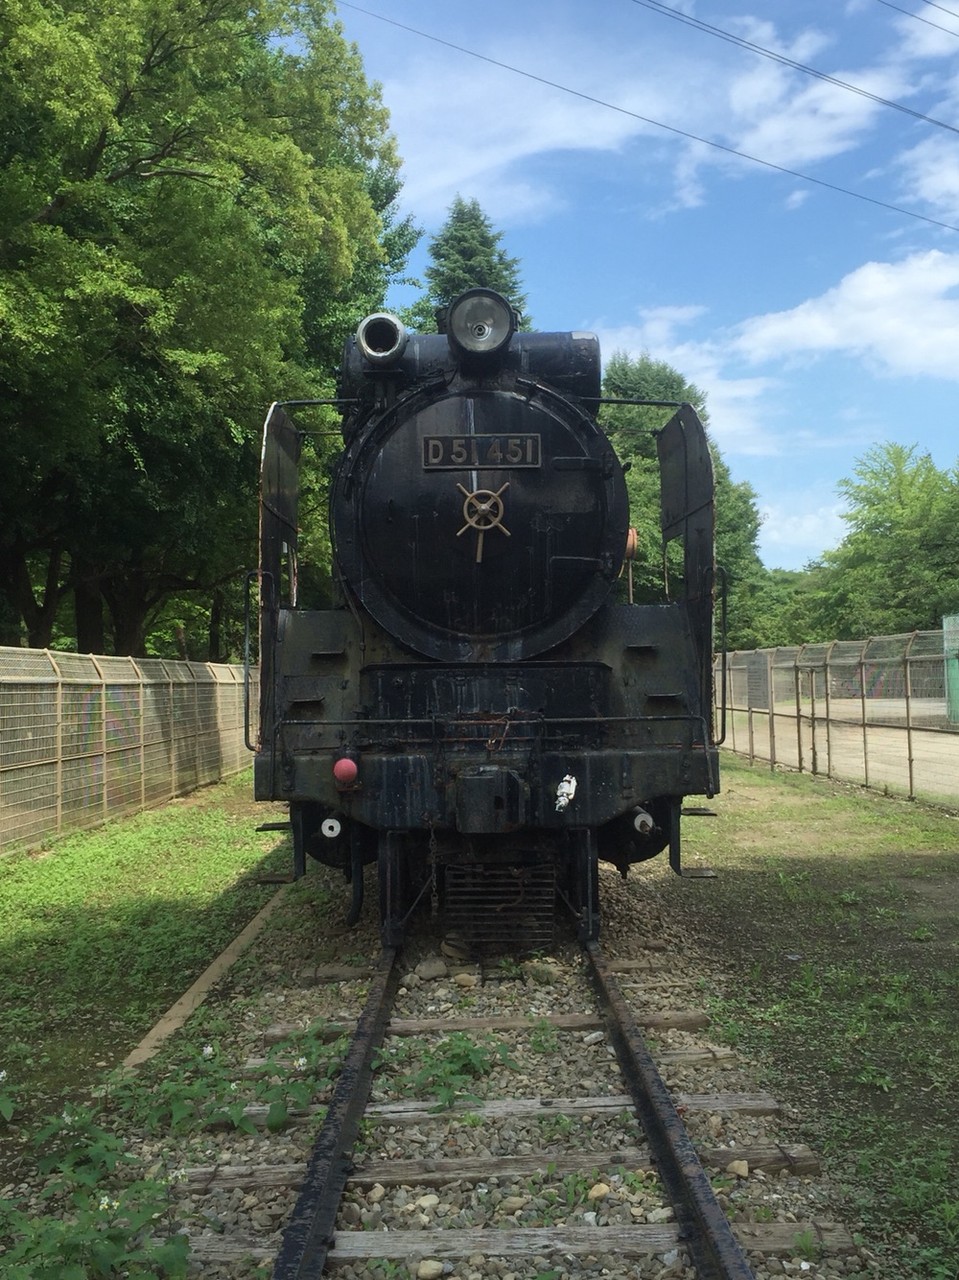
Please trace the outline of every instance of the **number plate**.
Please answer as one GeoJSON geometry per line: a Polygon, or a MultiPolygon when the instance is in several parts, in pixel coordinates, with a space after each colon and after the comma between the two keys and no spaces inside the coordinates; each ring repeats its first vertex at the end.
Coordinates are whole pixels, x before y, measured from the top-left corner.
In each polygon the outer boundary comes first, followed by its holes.
{"type": "Polygon", "coordinates": [[[426,436],[423,441],[423,469],[494,469],[537,468],[541,466],[541,438],[539,434],[505,435],[480,434],[467,436],[426,436]]]}

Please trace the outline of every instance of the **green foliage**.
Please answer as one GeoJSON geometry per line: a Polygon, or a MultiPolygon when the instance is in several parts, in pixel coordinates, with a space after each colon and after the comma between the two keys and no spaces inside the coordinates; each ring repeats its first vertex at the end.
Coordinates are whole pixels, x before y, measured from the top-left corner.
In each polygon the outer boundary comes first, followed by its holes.
{"type": "Polygon", "coordinates": [[[959,553],[959,474],[938,470],[928,455],[917,455],[915,449],[889,442],[872,448],[858,461],[852,478],[841,481],[838,489],[849,505],[844,518],[850,528],[839,547],[825,555],[818,573],[819,593],[812,622],[819,636],[842,639],[938,628],[944,615],[959,610],[959,595],[955,567],[959,553]]]}
{"type": "Polygon", "coordinates": [[[156,1076],[153,1063],[141,1076],[118,1072],[102,1093],[98,1108],[68,1106],[59,1117],[50,1118],[31,1135],[37,1170],[44,1178],[43,1198],[54,1207],[50,1216],[25,1214],[11,1202],[0,1202],[0,1243],[6,1264],[17,1264],[3,1274],[28,1279],[76,1275],[81,1280],[112,1276],[185,1276],[188,1241],[179,1234],[153,1242],[170,1207],[170,1186],[179,1175],[130,1181],[136,1163],[119,1134],[135,1126],[139,1131],[163,1137],[226,1126],[251,1134],[256,1130],[245,1109],[253,1102],[268,1107],[266,1127],[274,1132],[286,1126],[293,1108],[303,1108],[332,1083],[345,1051],[346,1039],[318,1046],[305,1032],[275,1047],[259,1078],[240,1085],[229,1077],[236,1068],[223,1061],[214,1046],[181,1042],[156,1076]],[[286,1055],[303,1049],[290,1063],[286,1055]]]}
{"type": "Polygon", "coordinates": [[[279,867],[289,853],[257,833],[247,774],[169,808],[139,815],[103,830],[62,839],[49,857],[16,853],[3,860],[0,883],[0,1041],[4,1046],[2,1068],[16,1084],[17,1119],[37,1107],[37,1093],[56,1093],[63,1084],[81,1079],[106,1044],[133,1043],[183,989],[185,976],[198,975],[268,899],[272,890],[252,880],[258,869],[279,867]]]}
{"type": "Polygon", "coordinates": [[[844,517],[849,529],[840,544],[802,572],[771,571],[760,581],[756,604],[758,645],[765,646],[899,634],[940,628],[944,616],[959,611],[959,589],[954,568],[959,554],[959,472],[941,470],[914,448],[888,442],[873,447],[857,461],[852,477],[841,480],[837,489],[848,505],[844,517]]]}
{"type": "MultiPolygon", "coordinates": [[[[673,411],[667,407],[637,406],[607,406],[602,414],[604,426],[622,461],[631,463],[626,478],[632,523],[638,530],[638,552],[633,568],[635,598],[643,603],[663,599],[664,579],[675,583],[683,573],[681,550],[675,542],[667,546],[665,569],[660,525],[660,482],[655,433],[665,425],[673,411]]],[[[758,628],[755,599],[764,572],[756,548],[760,522],[755,493],[748,483],[734,481],[714,442],[710,442],[715,480],[716,562],[726,570],[729,586],[730,647],[751,647],[757,642],[758,628]]],[[[704,393],[668,364],[644,354],[635,359],[619,351],[607,361],[602,392],[609,398],[638,399],[691,404],[705,424],[708,420],[704,393]]]]}
{"type": "Polygon", "coordinates": [[[0,1213],[11,1242],[4,1250],[4,1274],[7,1280],[95,1280],[123,1275],[131,1280],[161,1277],[185,1277],[188,1273],[189,1242],[185,1236],[176,1233],[155,1243],[150,1237],[168,1204],[165,1188],[148,1180],[125,1187],[115,1198],[95,1191],[79,1192],[73,1197],[70,1217],[27,1214],[0,1200],[0,1213]]]}
{"type": "Polygon", "coordinates": [[[440,1108],[447,1109],[462,1100],[479,1101],[469,1087],[477,1079],[489,1074],[497,1063],[515,1069],[506,1044],[487,1037],[478,1042],[461,1032],[454,1032],[442,1039],[429,1056],[425,1064],[410,1075],[408,1083],[413,1091],[419,1093],[429,1092],[437,1098],[440,1108]]]}
{"type": "Polygon", "coordinates": [[[165,1240],[153,1241],[159,1223],[169,1208],[169,1184],[152,1178],[117,1183],[120,1166],[133,1164],[120,1138],[99,1126],[95,1114],[88,1108],[72,1108],[40,1128],[32,1137],[39,1172],[46,1175],[42,1197],[53,1206],[49,1214],[24,1213],[11,1201],[0,1201],[0,1242],[4,1258],[4,1275],[11,1280],[88,1280],[119,1275],[134,1277],[178,1277],[187,1275],[188,1240],[177,1234],[165,1240]]]}
{"type": "Polygon", "coordinates": [[[14,1098],[14,1088],[8,1081],[8,1072],[5,1068],[0,1073],[0,1119],[4,1124],[8,1124],[12,1118],[16,1109],[14,1098]]]}
{"type": "Polygon", "coordinates": [[[328,0],[133,0],[119,8],[102,0],[13,0],[0,19],[0,75],[6,88],[0,108],[0,382],[0,592],[5,638],[15,638],[20,618],[33,644],[47,644],[56,627],[83,646],[142,653],[152,615],[170,595],[195,590],[205,598],[253,562],[259,425],[271,397],[322,395],[347,330],[375,306],[418,234],[395,214],[399,164],[376,89],[367,84],[357,52],[343,40],[328,0]],[[75,592],[78,630],[56,614],[75,592]]]}
{"type": "Polygon", "coordinates": [[[501,247],[502,233],[494,231],[492,224],[475,198],[467,201],[458,195],[450,208],[447,221],[430,242],[431,264],[426,268],[427,292],[411,307],[403,313],[404,322],[418,332],[437,332],[435,311],[468,289],[478,287],[493,289],[503,295],[520,314],[520,328],[530,328],[529,318],[524,314],[527,300],[521,289],[518,259],[508,256],[501,247]]]}
{"type": "Polygon", "coordinates": [[[165,1060],[163,1076],[146,1087],[142,1081],[123,1072],[111,1080],[103,1104],[111,1116],[148,1133],[160,1136],[201,1132],[205,1129],[232,1129],[249,1134],[257,1132],[254,1120],[247,1112],[251,1106],[266,1107],[265,1127],[272,1133],[286,1128],[294,1111],[309,1106],[316,1097],[330,1089],[338,1073],[346,1045],[345,1036],[326,1044],[314,1042],[306,1031],[275,1046],[255,1077],[238,1080],[236,1064],[222,1060],[214,1045],[185,1044],[174,1058],[165,1060]]]}
{"type": "Polygon", "coordinates": [[[814,1261],[820,1259],[822,1252],[822,1248],[813,1231],[807,1228],[796,1235],[793,1246],[794,1250],[801,1258],[814,1261]]]}
{"type": "MultiPolygon", "coordinates": [[[[885,1243],[884,1273],[914,1277],[955,1276],[955,1224],[940,1207],[959,1204],[956,1133],[940,1101],[953,1095],[959,1082],[959,1031],[954,994],[957,979],[954,858],[955,818],[918,805],[862,796],[798,775],[773,775],[724,760],[726,801],[719,819],[698,837],[726,887],[715,901],[699,903],[689,937],[721,941],[733,979],[710,999],[716,1023],[747,1053],[766,1060],[771,1091],[791,1095],[814,1130],[804,1136],[829,1159],[836,1183],[854,1203],[871,1246],[885,1243]],[[909,940],[931,918],[937,926],[936,942],[909,940]],[[798,849],[794,833],[801,826],[805,839],[798,849]]],[[[671,885],[652,904],[667,912],[674,896],[671,885]]]]}
{"type": "Polygon", "coordinates": [[[542,1117],[539,1121],[539,1125],[544,1141],[548,1143],[555,1142],[567,1137],[574,1128],[574,1121],[562,1112],[542,1117]]]}
{"type": "Polygon", "coordinates": [[[546,1019],[542,1018],[537,1020],[530,1032],[530,1046],[534,1052],[545,1054],[555,1054],[559,1047],[559,1036],[555,1027],[546,1019]]]}

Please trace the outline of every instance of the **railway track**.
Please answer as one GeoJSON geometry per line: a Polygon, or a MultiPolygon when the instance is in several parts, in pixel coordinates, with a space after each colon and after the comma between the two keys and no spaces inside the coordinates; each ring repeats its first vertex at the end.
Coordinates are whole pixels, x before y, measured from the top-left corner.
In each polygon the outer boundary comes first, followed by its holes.
{"type": "MultiPolygon", "coordinates": [[[[211,1277],[273,1274],[274,1280],[305,1280],[312,1276],[457,1278],[603,1275],[731,1280],[795,1270],[820,1276],[823,1260],[854,1252],[853,1240],[840,1224],[776,1211],[779,1178],[795,1181],[817,1172],[817,1158],[805,1148],[762,1139],[762,1126],[778,1109],[774,1098],[723,1087],[736,1073],[734,1054],[703,1041],[705,1014],[674,1003],[690,993],[675,982],[670,961],[654,949],[638,959],[612,961],[594,943],[583,951],[520,965],[481,966],[428,956],[412,967],[388,950],[369,975],[367,1001],[357,1017],[327,1018],[323,1037],[352,1033],[330,1096],[289,1116],[299,1135],[322,1122],[309,1160],[289,1159],[290,1131],[277,1136],[277,1159],[243,1162],[243,1143],[219,1148],[215,1162],[183,1170],[188,1212],[211,1226],[191,1234],[191,1256],[211,1277]],[[224,1203],[245,1205],[238,1231],[222,1228],[224,1203]]],[[[282,1041],[295,1028],[278,1023],[263,1035],[266,1043],[282,1041]]],[[[276,1069],[276,1059],[250,1058],[245,1073],[276,1069]]],[[[245,1115],[257,1126],[269,1121],[268,1107],[249,1107],[245,1115]]],[[[271,1140],[247,1139],[246,1149],[271,1140]]]]}

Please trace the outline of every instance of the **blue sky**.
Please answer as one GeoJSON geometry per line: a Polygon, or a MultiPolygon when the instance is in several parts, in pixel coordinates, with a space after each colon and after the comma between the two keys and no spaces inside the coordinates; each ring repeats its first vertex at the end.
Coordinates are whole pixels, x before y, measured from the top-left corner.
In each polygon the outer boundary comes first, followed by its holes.
{"type": "MultiPolygon", "coordinates": [[[[637,0],[363,0],[361,7],[493,60],[486,62],[340,4],[345,35],[359,46],[368,76],[380,82],[404,164],[403,207],[427,233],[410,266],[414,274],[426,264],[426,240],[443,224],[453,197],[477,198],[520,267],[536,329],[596,331],[607,355],[619,350],[667,360],[707,393],[711,431],[736,479],[753,484],[763,518],[759,549],[768,567],[799,568],[842,539],[840,482],[872,445],[888,440],[915,447],[945,469],[959,460],[959,229],[959,205],[959,0],[782,0],[778,3],[670,0],[670,9],[866,92],[852,91],[690,26],[637,0]],[[804,180],[656,126],[651,120],[817,180],[804,180]],[[904,211],[897,212],[821,185],[830,184],[904,211]]],[[[416,294],[397,291],[390,304],[402,306],[416,294]]]]}

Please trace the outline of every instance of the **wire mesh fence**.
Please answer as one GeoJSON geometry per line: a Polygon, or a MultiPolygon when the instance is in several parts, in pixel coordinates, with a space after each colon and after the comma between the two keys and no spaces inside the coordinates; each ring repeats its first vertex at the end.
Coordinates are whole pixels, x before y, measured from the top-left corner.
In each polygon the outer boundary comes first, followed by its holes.
{"type": "MultiPolygon", "coordinates": [[[[959,805],[959,704],[948,696],[948,674],[957,656],[957,635],[949,629],[894,636],[729,653],[725,681],[726,747],[750,758],[941,804],[959,805]]],[[[716,659],[714,686],[720,705],[723,685],[723,661],[716,659]]]]}
{"type": "MultiPolygon", "coordinates": [[[[243,669],[235,666],[120,657],[105,657],[50,651],[0,647],[0,853],[158,804],[245,768],[251,757],[245,745],[243,669]]],[[[255,686],[249,697],[256,704],[255,686]]]]}

